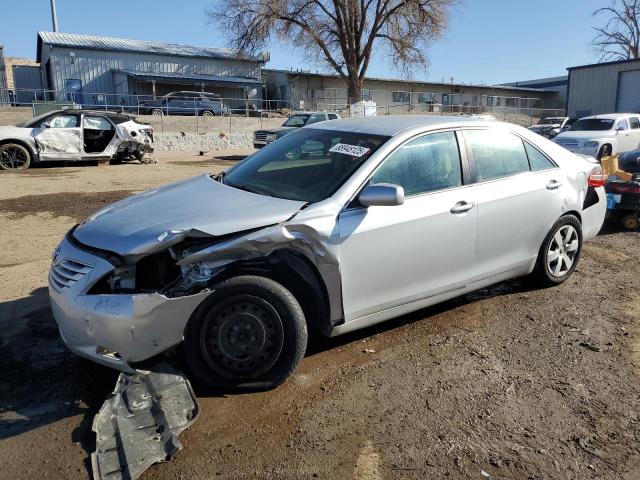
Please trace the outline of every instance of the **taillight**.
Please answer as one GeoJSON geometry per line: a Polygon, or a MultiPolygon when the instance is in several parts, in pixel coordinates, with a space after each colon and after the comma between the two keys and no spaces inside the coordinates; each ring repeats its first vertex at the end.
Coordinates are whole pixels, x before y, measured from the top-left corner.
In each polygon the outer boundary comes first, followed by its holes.
{"type": "Polygon", "coordinates": [[[607,181],[608,177],[608,175],[604,173],[593,173],[589,176],[588,181],[588,186],[591,187],[601,187],[605,185],[607,181]]]}

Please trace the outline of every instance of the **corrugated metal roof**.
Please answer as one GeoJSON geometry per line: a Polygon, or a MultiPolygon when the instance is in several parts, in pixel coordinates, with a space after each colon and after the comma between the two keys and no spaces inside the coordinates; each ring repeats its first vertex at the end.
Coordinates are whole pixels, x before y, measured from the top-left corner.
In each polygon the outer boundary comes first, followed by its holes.
{"type": "Polygon", "coordinates": [[[612,66],[610,65],[624,64],[636,62],[640,62],[640,59],[628,59],[624,60],[621,60],[606,62],[591,64],[576,66],[567,68],[568,71],[597,67],[612,66]]]}
{"type": "Polygon", "coordinates": [[[169,79],[186,80],[206,82],[214,82],[227,84],[250,85],[261,85],[262,83],[258,79],[246,77],[218,76],[199,74],[185,74],[173,72],[146,72],[134,70],[121,69],[116,71],[139,78],[158,79],[169,79]]]}
{"type": "MultiPolygon", "coordinates": [[[[502,90],[508,90],[541,93],[558,93],[553,90],[548,90],[535,88],[517,87],[509,87],[502,85],[492,85],[474,84],[439,82],[433,81],[391,78],[377,77],[365,77],[365,81],[392,82],[412,84],[429,85],[451,87],[459,87],[478,88],[502,90]]],[[[308,76],[332,78],[340,78],[339,75],[331,73],[325,73],[279,69],[262,69],[263,73],[275,72],[286,73],[292,76],[308,76]]]]}
{"type": "Polygon", "coordinates": [[[194,46],[153,41],[137,40],[100,36],[64,33],[58,32],[38,32],[38,61],[40,61],[40,48],[42,43],[60,46],[115,51],[155,53],[160,54],[195,57],[235,59],[241,59],[265,62],[264,56],[254,57],[249,57],[230,49],[194,46]]]}

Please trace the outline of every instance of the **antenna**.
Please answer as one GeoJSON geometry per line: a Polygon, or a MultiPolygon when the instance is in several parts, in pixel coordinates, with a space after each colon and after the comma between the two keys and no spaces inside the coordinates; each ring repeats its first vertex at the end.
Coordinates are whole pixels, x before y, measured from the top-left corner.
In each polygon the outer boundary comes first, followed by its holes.
{"type": "Polygon", "coordinates": [[[58,24],[57,19],[56,4],[55,0],[50,0],[51,8],[51,14],[52,18],[53,30],[54,32],[58,32],[58,24]]]}

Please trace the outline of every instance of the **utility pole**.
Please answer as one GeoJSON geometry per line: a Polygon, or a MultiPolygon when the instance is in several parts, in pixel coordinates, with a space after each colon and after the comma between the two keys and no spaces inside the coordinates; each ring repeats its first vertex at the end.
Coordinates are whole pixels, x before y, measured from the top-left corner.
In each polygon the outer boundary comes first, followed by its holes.
{"type": "Polygon", "coordinates": [[[57,19],[56,4],[55,0],[50,0],[51,8],[51,14],[52,18],[53,30],[54,32],[58,32],[58,24],[57,19]]]}

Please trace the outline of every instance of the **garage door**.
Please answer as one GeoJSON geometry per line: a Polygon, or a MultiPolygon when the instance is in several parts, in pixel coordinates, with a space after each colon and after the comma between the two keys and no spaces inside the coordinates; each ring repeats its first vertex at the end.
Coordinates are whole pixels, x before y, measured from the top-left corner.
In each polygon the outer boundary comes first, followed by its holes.
{"type": "Polygon", "coordinates": [[[619,86],[616,111],[624,113],[640,113],[640,70],[634,70],[636,71],[621,72],[619,79],[619,86]]]}

